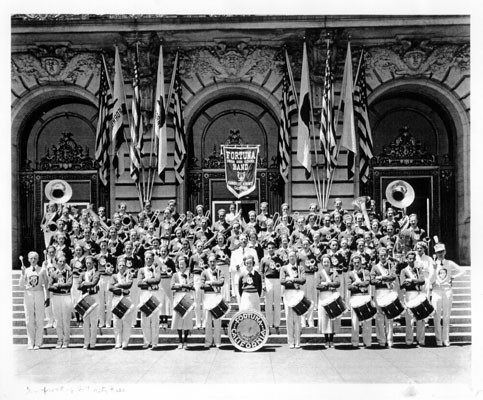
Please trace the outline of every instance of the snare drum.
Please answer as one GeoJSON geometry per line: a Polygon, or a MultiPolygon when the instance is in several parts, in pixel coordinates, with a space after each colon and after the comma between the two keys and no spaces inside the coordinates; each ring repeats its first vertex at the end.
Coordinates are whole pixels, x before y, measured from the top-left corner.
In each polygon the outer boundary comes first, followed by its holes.
{"type": "Polygon", "coordinates": [[[122,297],[115,307],[112,309],[112,313],[117,317],[120,319],[124,319],[128,314],[134,307],[134,305],[129,297],[122,297]]]}
{"type": "Polygon", "coordinates": [[[185,293],[175,304],[173,308],[177,312],[183,317],[190,311],[194,308],[194,301],[192,295],[188,293],[185,293]]]}
{"type": "Polygon", "coordinates": [[[93,297],[87,294],[85,294],[75,305],[74,307],[75,311],[79,313],[83,318],[86,318],[98,305],[93,297]]]}
{"type": "Polygon", "coordinates": [[[350,298],[350,306],[356,314],[360,321],[364,321],[372,318],[377,312],[377,310],[372,300],[371,301],[371,296],[361,296],[357,295],[350,298]]]}
{"type": "Polygon", "coordinates": [[[406,301],[406,306],[417,320],[422,320],[428,317],[433,313],[434,309],[425,294],[420,293],[413,299],[407,302],[406,301]]]}
{"type": "Polygon", "coordinates": [[[307,298],[302,290],[288,289],[290,290],[286,290],[284,295],[287,306],[293,308],[293,309],[297,315],[301,316],[307,313],[312,306],[313,306],[313,302],[307,298]]]}
{"type": "Polygon", "coordinates": [[[158,298],[153,295],[152,295],[138,308],[146,315],[144,316],[148,317],[160,306],[160,302],[158,298]]]}
{"type": "Polygon", "coordinates": [[[376,303],[381,309],[385,316],[389,319],[393,319],[399,316],[405,309],[403,305],[399,299],[397,292],[390,292],[382,295],[376,298],[376,303]]]}
{"type": "Polygon", "coordinates": [[[330,319],[334,319],[340,316],[345,312],[347,308],[339,293],[335,292],[327,298],[321,301],[320,303],[324,308],[326,312],[330,319]]]}
{"type": "Polygon", "coordinates": [[[210,311],[214,319],[219,319],[226,315],[230,310],[230,306],[226,304],[221,294],[206,296],[204,302],[204,306],[206,310],[210,311]]]}

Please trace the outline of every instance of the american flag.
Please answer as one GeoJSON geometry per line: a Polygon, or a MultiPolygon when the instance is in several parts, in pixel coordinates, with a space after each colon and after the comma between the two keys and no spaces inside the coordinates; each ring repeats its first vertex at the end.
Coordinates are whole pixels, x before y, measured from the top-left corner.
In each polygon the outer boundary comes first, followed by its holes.
{"type": "MultiPolygon", "coordinates": [[[[297,109],[295,101],[294,92],[293,88],[290,82],[288,70],[286,71],[283,78],[283,83],[281,103],[281,108],[280,125],[278,141],[278,154],[280,173],[285,182],[288,182],[290,159],[290,136],[292,123],[291,122],[292,115],[297,114],[297,109]]],[[[290,64],[288,64],[286,69],[290,68],[290,64]]]]}
{"type": "Polygon", "coordinates": [[[136,148],[142,152],[142,124],[141,103],[139,83],[139,67],[137,51],[136,51],[134,56],[133,65],[133,91],[132,106],[131,110],[132,114],[131,135],[131,139],[133,144],[136,148]]]}
{"type": "Polygon", "coordinates": [[[325,80],[323,92],[321,116],[320,135],[320,139],[322,148],[325,158],[327,173],[328,178],[335,168],[337,163],[336,133],[334,122],[334,99],[333,76],[330,64],[330,52],[328,47],[327,50],[327,55],[325,73],[325,80]]]}
{"type": "Polygon", "coordinates": [[[366,78],[364,66],[364,54],[361,54],[360,67],[360,71],[358,75],[354,89],[354,114],[356,130],[359,137],[360,157],[359,165],[360,169],[359,176],[362,182],[367,182],[369,175],[369,165],[370,161],[373,157],[373,143],[371,129],[368,116],[367,96],[366,83],[366,78]]]}
{"type": "Polygon", "coordinates": [[[177,53],[173,70],[174,77],[174,81],[171,99],[170,100],[170,113],[172,114],[175,133],[175,145],[174,164],[176,180],[178,184],[182,184],[184,182],[185,174],[185,165],[187,160],[186,145],[186,139],[182,107],[182,90],[178,67],[178,55],[177,53]]]}
{"type": "Polygon", "coordinates": [[[99,96],[98,107],[98,120],[96,134],[95,158],[99,165],[99,178],[106,187],[109,174],[109,169],[110,165],[109,161],[110,133],[110,127],[112,116],[112,110],[113,106],[111,85],[109,81],[105,60],[102,54],[102,62],[100,74],[100,83],[98,95],[99,96]]]}

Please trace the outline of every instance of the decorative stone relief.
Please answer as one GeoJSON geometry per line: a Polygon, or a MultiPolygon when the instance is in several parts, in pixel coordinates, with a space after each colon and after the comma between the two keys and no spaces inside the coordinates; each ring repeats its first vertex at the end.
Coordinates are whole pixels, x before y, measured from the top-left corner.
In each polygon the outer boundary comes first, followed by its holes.
{"type": "Polygon", "coordinates": [[[255,46],[251,46],[244,42],[232,43],[219,42],[217,46],[199,48],[183,52],[183,56],[180,60],[180,66],[181,72],[185,78],[192,78],[194,74],[198,74],[206,79],[215,78],[219,80],[238,80],[266,74],[268,70],[273,70],[281,73],[284,63],[284,55],[279,48],[275,48],[255,46]]]}
{"type": "Polygon", "coordinates": [[[433,44],[428,40],[417,41],[401,40],[398,44],[383,47],[377,46],[368,48],[366,56],[366,66],[372,69],[383,71],[389,71],[397,76],[426,76],[446,70],[450,67],[454,67],[461,71],[469,70],[470,54],[469,44],[433,44]]]}
{"type": "Polygon", "coordinates": [[[99,53],[74,51],[65,46],[56,47],[52,46],[40,46],[28,52],[12,54],[11,63],[11,74],[13,78],[19,75],[34,76],[41,82],[55,82],[57,81],[74,83],[80,76],[93,74],[98,75],[101,63],[101,59],[99,53]]]}

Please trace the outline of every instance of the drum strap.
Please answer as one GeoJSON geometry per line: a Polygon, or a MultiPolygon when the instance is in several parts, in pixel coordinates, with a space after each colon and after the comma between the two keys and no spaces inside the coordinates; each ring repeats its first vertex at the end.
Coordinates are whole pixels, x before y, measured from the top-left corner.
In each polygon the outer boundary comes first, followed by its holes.
{"type": "MultiPolygon", "coordinates": [[[[359,283],[361,282],[361,278],[360,280],[358,272],[354,270],[353,273],[354,277],[356,282],[359,283]]],[[[361,270],[363,275],[364,277],[364,270],[361,270]]]]}
{"type": "Polygon", "coordinates": [[[322,273],[323,273],[326,280],[326,282],[331,283],[332,283],[332,281],[327,273],[323,267],[322,269],[322,273]]]}

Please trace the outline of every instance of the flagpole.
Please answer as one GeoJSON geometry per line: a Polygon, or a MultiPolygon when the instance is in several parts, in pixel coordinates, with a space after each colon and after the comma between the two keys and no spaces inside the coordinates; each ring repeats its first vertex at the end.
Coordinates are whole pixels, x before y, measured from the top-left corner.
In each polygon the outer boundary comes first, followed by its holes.
{"type": "MultiPolygon", "coordinates": [[[[287,188],[286,192],[287,196],[287,200],[290,199],[288,202],[291,210],[292,208],[292,184],[291,186],[292,178],[292,122],[290,122],[289,137],[289,146],[290,148],[288,162],[288,167],[287,188]]],[[[294,82],[292,70],[288,54],[287,48],[285,46],[285,53],[286,67],[289,80],[289,85],[291,86],[294,98],[295,106],[298,114],[298,98],[296,88],[294,82]]],[[[288,119],[291,119],[290,115],[288,119]]]]}
{"type": "MultiPolygon", "coordinates": [[[[330,175],[329,183],[327,187],[327,193],[326,197],[328,200],[331,191],[334,177],[335,173],[335,168],[330,175]]],[[[360,71],[363,53],[365,51],[362,49],[361,55],[358,64],[358,66],[354,81],[353,82],[354,86],[357,81],[358,75],[360,71]]],[[[337,113],[336,121],[335,123],[337,128],[339,120],[340,116],[340,106],[337,113]]],[[[340,138],[337,149],[336,158],[337,159],[339,155],[341,144],[341,140],[340,138]]]]}

